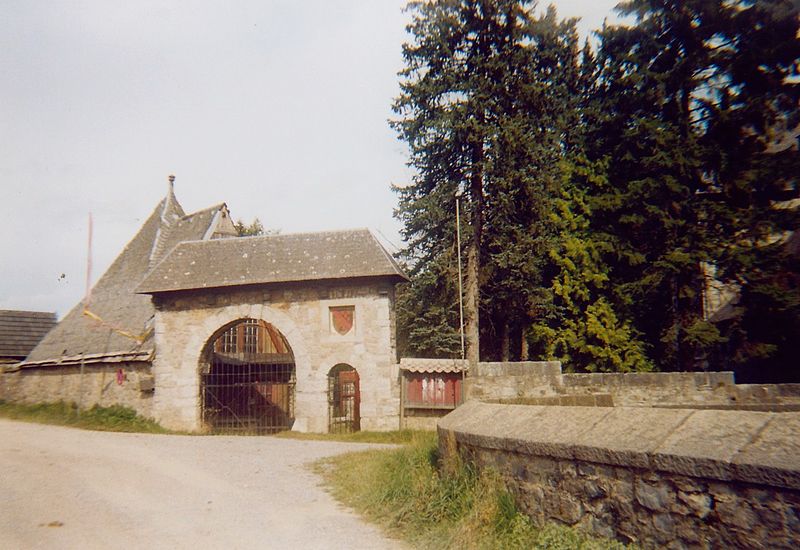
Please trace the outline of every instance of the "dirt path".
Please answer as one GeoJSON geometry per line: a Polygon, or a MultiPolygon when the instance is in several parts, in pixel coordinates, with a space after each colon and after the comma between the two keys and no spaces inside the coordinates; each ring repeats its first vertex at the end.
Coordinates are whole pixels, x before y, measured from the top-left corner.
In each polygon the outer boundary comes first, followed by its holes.
{"type": "Polygon", "coordinates": [[[319,485],[320,479],[305,466],[318,458],[367,447],[363,445],[257,437],[196,437],[92,432],[66,428],[14,422],[0,418],[0,548],[16,549],[41,548],[147,548],[183,548],[195,550],[210,548],[358,548],[369,549],[402,547],[399,543],[383,537],[378,530],[336,503],[319,485]]]}

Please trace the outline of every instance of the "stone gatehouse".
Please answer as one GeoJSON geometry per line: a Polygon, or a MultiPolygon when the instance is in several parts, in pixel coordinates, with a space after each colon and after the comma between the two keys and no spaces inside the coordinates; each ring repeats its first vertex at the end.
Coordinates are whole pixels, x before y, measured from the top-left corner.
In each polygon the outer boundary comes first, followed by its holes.
{"type": "Polygon", "coordinates": [[[293,372],[287,372],[288,391],[293,392],[280,407],[291,413],[289,423],[281,426],[299,431],[326,432],[336,429],[337,414],[333,411],[334,369],[338,366],[352,367],[355,371],[358,397],[350,406],[358,409],[351,412],[353,427],[370,430],[397,430],[399,419],[399,397],[398,370],[394,349],[394,290],[391,281],[373,281],[325,282],[311,285],[294,283],[180,292],[153,291],[156,306],[155,327],[156,357],[152,369],[158,386],[153,406],[156,419],[169,428],[199,430],[208,426],[208,407],[203,389],[204,375],[215,367],[209,357],[211,343],[244,320],[262,321],[285,340],[293,372]],[[335,327],[335,317],[341,311],[353,316],[351,326],[335,327]]]}
{"type": "Polygon", "coordinates": [[[187,215],[176,200],[171,177],[167,195],[93,288],[89,296],[71,310],[25,359],[0,375],[0,399],[21,402],[76,402],[80,407],[126,405],[174,430],[267,433],[286,429],[315,432],[396,429],[399,424],[399,373],[395,348],[395,285],[407,278],[373,234],[365,229],[238,238],[225,203],[187,215]]]}

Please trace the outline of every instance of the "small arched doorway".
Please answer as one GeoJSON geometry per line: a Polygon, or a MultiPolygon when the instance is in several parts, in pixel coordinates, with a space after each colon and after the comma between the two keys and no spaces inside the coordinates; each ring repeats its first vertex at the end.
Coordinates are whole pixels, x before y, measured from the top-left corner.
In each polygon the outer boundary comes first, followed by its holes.
{"type": "Polygon", "coordinates": [[[360,388],[358,372],[352,366],[345,364],[337,364],[328,372],[329,433],[350,433],[360,430],[360,388]]]}
{"type": "Polygon", "coordinates": [[[295,389],[296,381],[294,354],[284,336],[270,324],[262,320],[250,319],[241,319],[220,329],[209,340],[205,346],[200,365],[200,390],[202,423],[209,431],[217,433],[261,434],[289,430],[294,422],[295,389]]]}

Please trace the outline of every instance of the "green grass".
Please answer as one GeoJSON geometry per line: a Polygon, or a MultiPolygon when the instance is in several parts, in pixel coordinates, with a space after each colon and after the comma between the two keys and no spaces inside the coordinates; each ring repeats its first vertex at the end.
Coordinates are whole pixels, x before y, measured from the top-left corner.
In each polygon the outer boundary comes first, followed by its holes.
{"type": "Polygon", "coordinates": [[[304,433],[287,431],[278,433],[274,435],[275,437],[292,439],[336,441],[355,443],[407,444],[417,439],[426,433],[412,430],[398,430],[385,432],[361,431],[351,433],[331,434],[304,433]]]}
{"type": "Polygon", "coordinates": [[[317,462],[316,468],[336,498],[387,530],[389,534],[402,539],[417,548],[513,549],[517,548],[566,549],[621,549],[626,547],[616,542],[593,538],[568,527],[552,524],[538,528],[523,514],[518,511],[512,496],[506,489],[498,475],[491,472],[479,473],[469,466],[456,460],[445,463],[439,459],[435,433],[416,432],[408,444],[397,450],[376,450],[342,455],[317,462]]]}
{"type": "Polygon", "coordinates": [[[68,426],[92,430],[105,431],[153,433],[171,433],[153,420],[139,416],[133,409],[116,405],[109,407],[101,407],[96,405],[89,409],[80,411],[75,403],[67,403],[63,402],[28,405],[0,401],[0,417],[30,422],[68,426]]]}

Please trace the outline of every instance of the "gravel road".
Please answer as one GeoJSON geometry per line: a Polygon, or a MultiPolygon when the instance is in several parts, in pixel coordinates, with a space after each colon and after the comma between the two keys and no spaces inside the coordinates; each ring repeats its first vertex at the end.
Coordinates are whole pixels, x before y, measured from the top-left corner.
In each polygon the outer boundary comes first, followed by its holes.
{"type": "Polygon", "coordinates": [[[374,549],[403,547],[400,543],[384,537],[378,530],[335,502],[320,486],[320,478],[309,470],[306,464],[323,457],[365,448],[369,445],[281,439],[269,437],[185,436],[107,433],[0,420],[0,549],[56,548],[72,549],[115,548],[136,549],[185,548],[195,550],[210,548],[296,548],[303,549],[332,548],[374,549]]]}

